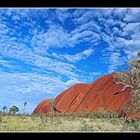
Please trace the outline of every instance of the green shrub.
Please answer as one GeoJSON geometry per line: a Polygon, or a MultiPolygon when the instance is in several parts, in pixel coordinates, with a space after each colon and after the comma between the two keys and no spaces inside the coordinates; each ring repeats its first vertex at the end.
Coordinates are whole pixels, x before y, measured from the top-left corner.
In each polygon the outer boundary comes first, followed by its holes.
{"type": "Polygon", "coordinates": [[[118,116],[117,112],[113,111],[109,109],[106,109],[100,108],[96,111],[92,112],[66,112],[60,115],[61,114],[57,114],[53,115],[52,113],[49,113],[47,116],[51,118],[54,117],[52,118],[57,117],[64,117],[69,119],[73,119],[73,120],[77,118],[77,117],[86,118],[93,118],[91,119],[98,118],[118,118],[118,116]]]}
{"type": "Polygon", "coordinates": [[[31,120],[34,121],[37,119],[37,115],[31,115],[31,120]]]}
{"type": "Polygon", "coordinates": [[[43,124],[48,122],[48,117],[44,116],[42,116],[41,119],[41,121],[43,124]]]}
{"type": "Polygon", "coordinates": [[[85,121],[87,120],[84,120],[80,123],[82,123],[81,129],[79,130],[84,131],[92,131],[93,130],[93,126],[90,124],[85,121]]]}
{"type": "Polygon", "coordinates": [[[62,124],[62,122],[61,118],[57,117],[54,118],[54,122],[57,126],[58,125],[62,124]]]}
{"type": "Polygon", "coordinates": [[[132,98],[132,104],[135,109],[140,112],[140,89],[138,90],[133,91],[132,98]]]}
{"type": "Polygon", "coordinates": [[[88,118],[94,118],[92,119],[97,118],[117,118],[118,117],[117,112],[113,111],[112,111],[108,109],[104,110],[106,109],[99,108],[97,111],[93,112],[86,112],[81,115],[82,114],[79,114],[83,117],[88,118]]]}
{"type": "Polygon", "coordinates": [[[2,116],[0,114],[0,123],[2,123],[2,116]]]}

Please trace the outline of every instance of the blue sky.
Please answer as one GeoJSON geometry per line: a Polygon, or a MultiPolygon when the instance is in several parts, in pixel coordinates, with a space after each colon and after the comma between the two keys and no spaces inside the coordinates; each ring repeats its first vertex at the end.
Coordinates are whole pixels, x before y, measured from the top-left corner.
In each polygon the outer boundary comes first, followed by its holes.
{"type": "Polygon", "coordinates": [[[53,98],[69,87],[77,83],[91,83],[98,78],[104,75],[117,71],[128,71],[128,61],[136,57],[136,53],[140,48],[140,9],[128,8],[130,9],[122,8],[90,8],[85,9],[71,8],[57,8],[53,9],[47,8],[42,9],[36,8],[37,9],[21,8],[8,8],[2,9],[1,7],[0,12],[0,92],[1,96],[0,101],[0,111],[5,104],[9,109],[13,104],[19,107],[22,114],[24,100],[27,102],[26,112],[31,113],[37,105],[39,103],[44,99],[49,98],[53,98]]]}

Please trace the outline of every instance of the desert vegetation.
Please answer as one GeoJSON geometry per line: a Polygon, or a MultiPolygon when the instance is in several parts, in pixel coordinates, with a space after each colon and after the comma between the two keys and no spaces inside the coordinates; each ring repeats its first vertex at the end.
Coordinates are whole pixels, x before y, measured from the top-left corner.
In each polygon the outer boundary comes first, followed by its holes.
{"type": "Polygon", "coordinates": [[[67,113],[62,115],[58,114],[52,115],[51,113],[47,115],[38,115],[12,114],[0,113],[0,131],[46,131],[76,131],[74,132],[81,131],[89,131],[96,132],[101,131],[105,132],[112,131],[121,131],[119,132],[128,131],[140,131],[140,121],[136,121],[132,120],[130,121],[126,121],[122,118],[118,118],[115,112],[109,111],[111,110],[104,111],[100,108],[97,112],[93,113],[94,112],[76,113],[67,113]]]}

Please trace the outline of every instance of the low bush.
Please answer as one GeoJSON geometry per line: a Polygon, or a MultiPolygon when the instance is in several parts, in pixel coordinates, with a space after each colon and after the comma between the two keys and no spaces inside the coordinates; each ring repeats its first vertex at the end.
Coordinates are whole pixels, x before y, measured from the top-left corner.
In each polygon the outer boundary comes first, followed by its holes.
{"type": "Polygon", "coordinates": [[[93,130],[93,126],[85,121],[84,119],[81,123],[82,125],[81,124],[81,129],[79,130],[84,131],[92,131],[93,130]]]}
{"type": "Polygon", "coordinates": [[[90,112],[78,113],[77,116],[87,118],[109,118],[107,119],[113,118],[117,118],[118,116],[117,112],[113,111],[112,111],[108,109],[104,110],[106,109],[99,108],[98,110],[94,112],[90,112]]]}

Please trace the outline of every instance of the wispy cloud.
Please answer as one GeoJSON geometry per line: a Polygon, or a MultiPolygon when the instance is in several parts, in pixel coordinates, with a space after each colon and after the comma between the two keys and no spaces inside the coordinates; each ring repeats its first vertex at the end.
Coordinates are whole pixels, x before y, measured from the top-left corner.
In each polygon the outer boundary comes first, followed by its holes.
{"type": "Polygon", "coordinates": [[[40,101],[46,98],[50,98],[54,97],[59,93],[60,93],[66,89],[74,84],[80,83],[84,81],[80,81],[77,79],[76,78],[70,79],[66,82],[62,81],[61,77],[58,76],[56,77],[49,75],[45,75],[38,73],[14,73],[2,72],[1,70],[0,76],[1,80],[0,81],[1,95],[2,93],[1,103],[4,105],[12,106],[13,104],[18,106],[21,110],[23,107],[23,102],[26,101],[28,102],[28,112],[31,113],[32,113],[33,110],[39,102],[40,101]]]}
{"type": "Polygon", "coordinates": [[[120,66],[121,66],[127,63],[127,61],[126,57],[122,56],[124,57],[121,57],[120,53],[115,52],[111,54],[110,61],[109,69],[109,73],[114,72],[116,69],[117,68],[120,66]]]}
{"type": "Polygon", "coordinates": [[[58,16],[58,18],[61,22],[63,25],[65,21],[69,18],[70,18],[71,15],[69,13],[67,8],[61,8],[61,11],[60,9],[56,9],[55,11],[56,15],[57,18],[58,16]]]}
{"type": "Polygon", "coordinates": [[[138,8],[131,8],[130,10],[130,7],[127,11],[125,16],[123,20],[127,22],[137,22],[138,21],[139,23],[140,19],[140,15],[139,17],[140,13],[140,12],[138,8]]]}
{"type": "Polygon", "coordinates": [[[82,52],[80,52],[74,55],[66,55],[68,54],[64,55],[55,53],[52,53],[52,56],[58,59],[63,60],[69,62],[75,63],[81,60],[83,60],[87,58],[92,55],[93,55],[94,50],[92,48],[88,48],[90,49],[85,50],[82,52]]]}
{"type": "Polygon", "coordinates": [[[2,59],[0,59],[0,65],[3,65],[1,66],[11,68],[11,66],[10,62],[2,59]]]}

